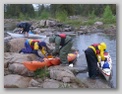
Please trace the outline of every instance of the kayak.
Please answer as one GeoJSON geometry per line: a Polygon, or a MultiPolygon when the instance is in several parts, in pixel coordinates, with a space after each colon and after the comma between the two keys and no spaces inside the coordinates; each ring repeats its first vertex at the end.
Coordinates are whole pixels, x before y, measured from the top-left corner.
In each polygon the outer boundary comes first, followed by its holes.
{"type": "MultiPolygon", "coordinates": [[[[14,38],[21,38],[25,37],[24,34],[20,34],[16,33],[7,32],[7,34],[14,38]]],[[[46,38],[46,35],[41,35],[37,34],[29,33],[29,36],[27,37],[32,38],[46,38]]]]}
{"type": "MultiPolygon", "coordinates": [[[[48,57],[43,59],[43,61],[27,61],[23,62],[24,65],[28,70],[33,71],[34,71],[41,68],[53,66],[58,65],[61,63],[60,60],[60,58],[59,57],[55,57],[51,56],[53,57],[48,57]]],[[[68,58],[68,62],[70,62],[76,59],[77,58],[77,54],[75,53],[69,53],[67,57],[68,58]]]]}
{"type": "Polygon", "coordinates": [[[106,61],[102,61],[97,63],[99,71],[100,71],[107,81],[109,81],[112,75],[112,61],[111,57],[109,53],[106,53],[104,54],[107,59],[106,61]]]}

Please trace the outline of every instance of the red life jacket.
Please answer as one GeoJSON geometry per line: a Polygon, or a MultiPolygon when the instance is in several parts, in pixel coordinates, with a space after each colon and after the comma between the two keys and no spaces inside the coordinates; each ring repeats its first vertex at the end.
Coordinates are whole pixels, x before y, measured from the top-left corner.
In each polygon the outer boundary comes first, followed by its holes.
{"type": "Polygon", "coordinates": [[[59,36],[61,39],[60,45],[63,46],[64,46],[65,42],[66,34],[63,33],[61,34],[56,35],[59,36]]]}
{"type": "Polygon", "coordinates": [[[63,33],[58,35],[62,38],[66,38],[66,34],[63,33]]]}
{"type": "Polygon", "coordinates": [[[93,46],[96,50],[96,54],[100,54],[100,49],[99,51],[98,47],[100,44],[98,42],[97,44],[93,44],[90,46],[93,46]]]}
{"type": "Polygon", "coordinates": [[[32,41],[30,45],[33,50],[34,48],[34,43],[37,42],[41,42],[38,40],[32,40],[32,41]]]}

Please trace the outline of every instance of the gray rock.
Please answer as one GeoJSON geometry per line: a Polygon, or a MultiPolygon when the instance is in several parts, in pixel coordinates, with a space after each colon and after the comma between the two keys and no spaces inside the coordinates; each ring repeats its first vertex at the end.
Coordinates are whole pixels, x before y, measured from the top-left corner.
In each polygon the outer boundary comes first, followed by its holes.
{"type": "Polygon", "coordinates": [[[60,84],[58,81],[51,79],[46,79],[43,84],[43,88],[59,88],[60,84]]]}
{"type": "Polygon", "coordinates": [[[13,38],[15,39],[11,39],[9,42],[10,49],[9,47],[10,50],[8,51],[13,52],[19,52],[23,47],[24,49],[24,43],[26,39],[27,38],[13,38]]]}
{"type": "Polygon", "coordinates": [[[28,86],[31,87],[36,87],[40,86],[40,83],[33,79],[30,80],[32,81],[30,81],[28,86]]]}
{"type": "MultiPolygon", "coordinates": [[[[21,63],[25,61],[29,61],[36,60],[37,56],[36,58],[36,55],[32,54],[26,54],[12,53],[4,53],[4,58],[5,62],[4,60],[5,63],[4,64],[8,63],[12,64],[13,63],[21,63]]],[[[6,65],[5,64],[5,66],[6,66],[6,65]]]]}
{"type": "Polygon", "coordinates": [[[12,63],[14,64],[10,64],[9,67],[9,71],[15,74],[17,74],[25,76],[34,76],[34,73],[30,71],[21,63],[12,63]]]}
{"type": "Polygon", "coordinates": [[[4,88],[27,88],[29,83],[31,79],[32,78],[26,77],[24,77],[19,75],[15,75],[11,74],[12,75],[8,75],[4,76],[4,88]]]}
{"type": "Polygon", "coordinates": [[[53,66],[55,67],[51,67],[49,68],[50,72],[50,78],[53,79],[66,82],[73,82],[75,80],[75,76],[74,75],[71,71],[66,68],[68,67],[57,66],[53,66]]]}

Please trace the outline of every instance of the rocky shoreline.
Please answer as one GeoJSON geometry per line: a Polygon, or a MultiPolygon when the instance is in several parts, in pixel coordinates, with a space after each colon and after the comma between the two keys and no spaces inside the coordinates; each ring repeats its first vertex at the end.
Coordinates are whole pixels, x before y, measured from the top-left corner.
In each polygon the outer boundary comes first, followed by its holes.
{"type": "MultiPolygon", "coordinates": [[[[20,49],[22,49],[24,46],[24,40],[25,42],[26,38],[13,38],[7,35],[5,35],[4,38],[4,88],[92,88],[92,83],[90,84],[88,84],[90,80],[91,79],[79,80],[76,76],[76,74],[79,73],[86,71],[86,67],[79,67],[81,68],[73,67],[74,68],[68,67],[63,67],[58,65],[56,66],[52,66],[46,69],[49,74],[49,75],[44,77],[44,78],[39,77],[35,77],[35,72],[30,71],[26,69],[22,62],[26,61],[30,61],[37,60],[37,57],[33,54],[20,54],[18,53],[20,49]]],[[[46,20],[46,25],[44,24],[45,22],[45,20],[40,20],[42,21],[34,21],[28,22],[32,23],[33,31],[34,33],[43,34],[47,36],[48,36],[55,33],[60,33],[61,31],[59,30],[63,30],[63,31],[71,36],[73,36],[83,34],[99,32],[103,32],[110,35],[116,35],[116,27],[112,26],[108,29],[104,30],[99,29],[101,23],[100,22],[98,26],[98,23],[92,26],[82,26],[78,29],[75,29],[71,27],[66,25],[65,27],[61,28],[60,29],[60,25],[63,23],[58,23],[55,21],[50,20],[46,20]]],[[[18,20],[9,19],[5,19],[4,21],[5,27],[4,26],[5,31],[7,31],[9,27],[14,27],[15,24],[19,22],[18,20]],[[14,24],[13,26],[12,23],[14,24]]],[[[94,87],[97,88],[112,88],[107,85],[103,85],[103,87],[94,87]]],[[[44,40],[48,43],[48,37],[44,40]]]]}

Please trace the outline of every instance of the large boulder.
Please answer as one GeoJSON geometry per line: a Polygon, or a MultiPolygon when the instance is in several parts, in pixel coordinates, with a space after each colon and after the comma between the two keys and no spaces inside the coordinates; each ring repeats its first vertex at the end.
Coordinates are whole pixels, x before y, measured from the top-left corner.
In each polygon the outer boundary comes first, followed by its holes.
{"type": "Polygon", "coordinates": [[[49,67],[50,73],[50,78],[53,79],[58,80],[63,82],[67,82],[65,83],[70,82],[74,82],[76,78],[75,79],[75,75],[66,67],[58,66],[52,66],[54,67],[49,67]]]}
{"type": "Polygon", "coordinates": [[[13,74],[17,74],[25,76],[34,76],[34,72],[28,70],[23,64],[19,63],[12,63],[14,64],[10,64],[8,68],[9,69],[9,73],[10,72],[13,74]]]}
{"type": "Polygon", "coordinates": [[[49,27],[54,27],[56,25],[56,21],[50,20],[46,20],[46,26],[49,27]]]}
{"type": "Polygon", "coordinates": [[[80,88],[77,84],[73,83],[66,83],[62,82],[52,79],[45,79],[42,85],[42,88],[80,88]]]}
{"type": "Polygon", "coordinates": [[[40,83],[37,81],[33,79],[31,79],[28,85],[30,87],[28,88],[33,87],[41,87],[41,83],[40,83]]]}
{"type": "Polygon", "coordinates": [[[27,38],[13,38],[15,39],[11,39],[9,42],[9,46],[10,47],[9,50],[10,48],[10,52],[19,52],[23,47],[24,49],[24,43],[26,39],[27,38]]]}
{"type": "Polygon", "coordinates": [[[13,63],[21,63],[25,61],[32,61],[37,59],[36,55],[32,54],[26,54],[12,53],[4,53],[4,63],[6,67],[7,64],[6,63],[12,64],[13,63]]]}
{"type": "Polygon", "coordinates": [[[58,81],[51,79],[45,79],[44,83],[42,85],[43,88],[59,88],[60,87],[60,83],[58,81]]]}
{"type": "Polygon", "coordinates": [[[29,83],[32,78],[20,76],[21,75],[16,75],[10,74],[12,75],[8,75],[4,76],[4,88],[27,88],[29,84],[29,83]]]}
{"type": "Polygon", "coordinates": [[[46,20],[41,20],[40,22],[40,26],[43,27],[47,26],[46,25],[46,20]]]}

